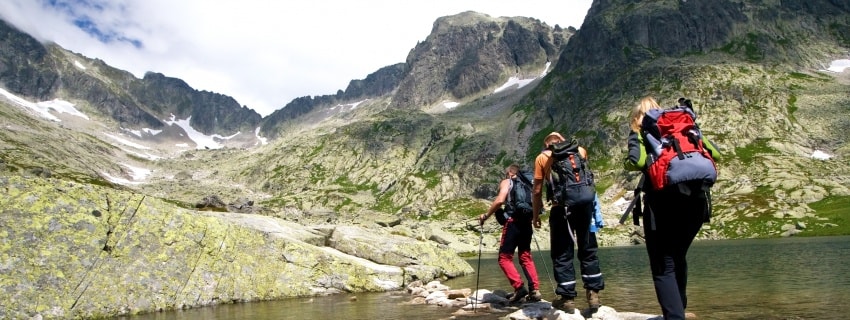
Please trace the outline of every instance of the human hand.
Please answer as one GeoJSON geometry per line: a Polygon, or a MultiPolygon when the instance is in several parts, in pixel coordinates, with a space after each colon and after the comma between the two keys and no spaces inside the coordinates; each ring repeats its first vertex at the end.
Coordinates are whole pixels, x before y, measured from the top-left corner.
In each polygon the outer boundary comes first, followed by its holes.
{"type": "Polygon", "coordinates": [[[541,221],[539,217],[534,217],[532,223],[533,221],[533,224],[534,228],[538,228],[538,229],[542,227],[541,221]]]}
{"type": "Polygon", "coordinates": [[[488,218],[488,215],[486,214],[481,214],[478,218],[479,222],[480,223],[478,224],[483,226],[484,221],[488,218]]]}

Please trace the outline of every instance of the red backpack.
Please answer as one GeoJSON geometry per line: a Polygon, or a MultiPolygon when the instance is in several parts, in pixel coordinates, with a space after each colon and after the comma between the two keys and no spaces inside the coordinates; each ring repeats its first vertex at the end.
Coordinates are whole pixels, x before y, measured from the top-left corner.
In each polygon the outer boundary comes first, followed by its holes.
{"type": "Polygon", "coordinates": [[[666,187],[686,182],[701,182],[703,187],[711,187],[717,179],[717,170],[713,158],[702,140],[702,135],[695,121],[695,115],[690,109],[684,108],[663,109],[652,109],[647,112],[642,123],[644,142],[651,160],[646,173],[654,190],[660,190],[666,187]]]}

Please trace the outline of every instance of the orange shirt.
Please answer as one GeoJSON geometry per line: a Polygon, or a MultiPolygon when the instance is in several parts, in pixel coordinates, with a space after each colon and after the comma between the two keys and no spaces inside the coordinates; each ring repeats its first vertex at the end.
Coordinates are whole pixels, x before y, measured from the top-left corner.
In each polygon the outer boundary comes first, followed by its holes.
{"type": "Polygon", "coordinates": [[[551,150],[544,150],[537,156],[535,160],[534,171],[534,180],[548,180],[551,171],[551,167],[554,161],[551,155],[551,150]]]}

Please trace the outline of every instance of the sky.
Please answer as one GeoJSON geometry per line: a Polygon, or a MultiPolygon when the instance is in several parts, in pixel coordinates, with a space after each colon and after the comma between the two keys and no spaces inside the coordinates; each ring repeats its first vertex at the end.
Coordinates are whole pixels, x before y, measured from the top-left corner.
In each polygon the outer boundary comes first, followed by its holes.
{"type": "Polygon", "coordinates": [[[309,1],[267,0],[1,0],[0,17],[39,40],[53,42],[68,50],[105,61],[109,65],[132,73],[140,78],[150,71],[182,79],[195,89],[216,92],[234,97],[238,102],[265,116],[298,97],[334,94],[339,90],[345,90],[350,80],[361,79],[382,67],[402,62],[418,42],[425,40],[437,18],[472,10],[495,17],[510,16],[533,17],[553,26],[580,28],[592,0],[527,1],[479,0],[428,0],[410,1],[388,0],[315,0],[309,1]]]}

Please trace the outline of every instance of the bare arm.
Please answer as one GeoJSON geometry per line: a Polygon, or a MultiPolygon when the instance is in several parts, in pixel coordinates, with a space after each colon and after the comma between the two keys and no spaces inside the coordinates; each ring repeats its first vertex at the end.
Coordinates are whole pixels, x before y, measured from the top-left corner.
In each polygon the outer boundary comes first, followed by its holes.
{"type": "Polygon", "coordinates": [[[479,221],[482,223],[496,212],[505,202],[507,198],[511,183],[509,179],[503,179],[500,183],[499,188],[499,192],[498,194],[491,204],[486,213],[479,216],[479,221]]]}
{"type": "Polygon", "coordinates": [[[545,177],[548,175],[549,157],[549,153],[545,151],[538,155],[535,160],[534,175],[532,190],[532,206],[533,212],[532,219],[532,223],[535,228],[540,228],[541,224],[539,216],[542,210],[543,206],[542,194],[544,181],[545,177]]]}
{"type": "Polygon", "coordinates": [[[543,206],[542,197],[542,191],[543,179],[534,179],[533,183],[532,192],[532,199],[533,217],[532,221],[535,228],[541,228],[541,223],[539,217],[541,211],[543,206]]]}

